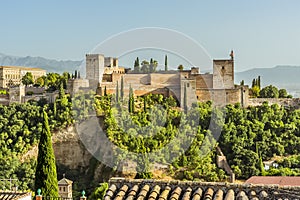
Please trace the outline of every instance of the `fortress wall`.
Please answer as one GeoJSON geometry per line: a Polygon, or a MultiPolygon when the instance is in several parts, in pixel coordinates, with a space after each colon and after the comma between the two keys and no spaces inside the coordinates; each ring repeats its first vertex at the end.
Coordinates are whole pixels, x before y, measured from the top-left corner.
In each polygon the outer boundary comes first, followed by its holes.
{"type": "Polygon", "coordinates": [[[238,87],[237,89],[228,89],[224,90],[220,89],[197,89],[196,92],[197,97],[198,101],[203,102],[209,101],[211,100],[217,105],[233,104],[241,102],[241,91],[238,87]]]}
{"type": "Polygon", "coordinates": [[[151,85],[162,86],[175,85],[179,85],[180,83],[180,75],[178,74],[165,74],[153,73],[151,74],[150,75],[150,83],[151,85]]]}
{"type": "Polygon", "coordinates": [[[282,106],[289,106],[297,108],[300,108],[300,98],[249,98],[248,103],[249,106],[258,106],[262,104],[263,102],[267,102],[270,104],[268,105],[274,104],[278,104],[282,106]]]}
{"type": "Polygon", "coordinates": [[[209,88],[213,88],[213,75],[211,74],[198,74],[196,75],[191,75],[191,78],[195,78],[196,80],[196,88],[198,89],[203,88],[207,89],[209,88]]]}

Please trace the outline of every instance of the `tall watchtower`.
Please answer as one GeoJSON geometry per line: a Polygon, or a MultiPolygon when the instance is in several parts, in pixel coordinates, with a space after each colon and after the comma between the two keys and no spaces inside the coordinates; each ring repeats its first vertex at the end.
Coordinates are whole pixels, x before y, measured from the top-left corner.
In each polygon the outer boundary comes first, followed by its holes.
{"type": "Polygon", "coordinates": [[[102,81],[102,76],[104,72],[104,55],[100,54],[86,54],[86,79],[88,79],[90,83],[90,86],[97,85],[102,81]]]}
{"type": "Polygon", "coordinates": [[[234,56],[233,51],[231,51],[230,55],[231,59],[213,60],[213,89],[230,89],[234,88],[234,56]]]}

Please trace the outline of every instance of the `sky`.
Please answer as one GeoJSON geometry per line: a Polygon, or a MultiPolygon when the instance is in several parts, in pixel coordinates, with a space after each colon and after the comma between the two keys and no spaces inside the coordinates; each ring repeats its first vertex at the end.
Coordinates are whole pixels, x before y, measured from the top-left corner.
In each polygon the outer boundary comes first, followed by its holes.
{"type": "MultiPolygon", "coordinates": [[[[18,56],[40,56],[60,60],[80,60],[84,59],[85,54],[90,52],[100,43],[113,36],[122,32],[138,28],[149,27],[158,27],[177,31],[191,38],[203,47],[211,58],[227,58],[231,49],[235,51],[236,71],[242,71],[257,67],[273,67],[277,65],[293,65],[300,66],[300,14],[299,10],[300,1],[296,0],[255,0],[249,1],[232,0],[222,1],[212,0],[208,1],[196,0],[185,1],[169,0],[156,0],[148,1],[140,0],[122,1],[113,0],[109,1],[91,0],[87,1],[55,0],[48,1],[38,0],[29,0],[23,1],[11,0],[0,2],[0,53],[18,56]]],[[[192,50],[186,50],[186,54],[193,54],[192,50]]],[[[162,57],[158,61],[163,62],[162,57]]]]}

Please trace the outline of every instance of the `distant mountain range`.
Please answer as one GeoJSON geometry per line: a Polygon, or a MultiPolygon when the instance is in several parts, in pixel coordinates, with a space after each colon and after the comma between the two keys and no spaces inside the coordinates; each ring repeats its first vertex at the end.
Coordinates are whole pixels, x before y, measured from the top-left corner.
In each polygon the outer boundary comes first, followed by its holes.
{"type": "Polygon", "coordinates": [[[81,65],[82,61],[73,61],[69,60],[63,61],[59,61],[52,59],[48,59],[41,57],[33,57],[29,56],[23,57],[11,56],[3,54],[0,53],[0,65],[9,66],[19,66],[32,67],[36,67],[41,68],[47,70],[47,72],[54,72],[61,73],[66,71],[68,72],[72,72],[76,70],[81,65]]]}
{"type": "Polygon", "coordinates": [[[300,97],[300,66],[277,66],[273,68],[256,68],[241,72],[239,72],[235,73],[235,81],[238,85],[242,79],[243,80],[244,80],[246,85],[247,83],[251,88],[253,78],[257,78],[260,74],[261,78],[261,83],[263,87],[264,87],[268,85],[273,85],[279,88],[283,88],[287,89],[289,93],[296,97],[300,97]]]}
{"type": "MultiPolygon", "coordinates": [[[[263,87],[269,85],[274,85],[279,88],[286,88],[290,94],[296,97],[300,97],[300,66],[277,66],[273,68],[254,68],[246,71],[240,72],[235,72],[235,81],[237,85],[242,80],[251,87],[252,80],[260,75],[261,77],[261,82],[263,87]]],[[[49,72],[54,72],[61,73],[66,71],[71,72],[75,71],[81,65],[82,61],[73,61],[69,60],[65,61],[59,61],[52,59],[48,59],[41,57],[30,57],[32,56],[21,57],[11,56],[0,53],[0,65],[22,66],[31,67],[36,67],[45,69],[49,72]]]]}

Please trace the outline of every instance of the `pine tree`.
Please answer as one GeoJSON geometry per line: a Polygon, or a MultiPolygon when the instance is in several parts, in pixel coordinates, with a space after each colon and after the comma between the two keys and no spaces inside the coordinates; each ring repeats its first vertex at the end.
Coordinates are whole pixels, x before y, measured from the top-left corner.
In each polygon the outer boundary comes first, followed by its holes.
{"type": "Polygon", "coordinates": [[[124,84],[123,75],[121,78],[121,88],[120,93],[121,101],[123,101],[124,95],[124,84]]]}
{"type": "Polygon", "coordinates": [[[165,71],[168,71],[168,66],[167,55],[165,55],[165,71]]]}
{"type": "Polygon", "coordinates": [[[43,196],[58,197],[58,185],[56,168],[55,157],[54,152],[52,147],[52,143],[50,130],[48,122],[48,117],[46,112],[44,109],[43,114],[43,127],[42,131],[38,148],[38,152],[37,165],[35,175],[35,189],[37,192],[37,189],[41,189],[42,193],[43,196]]]}

